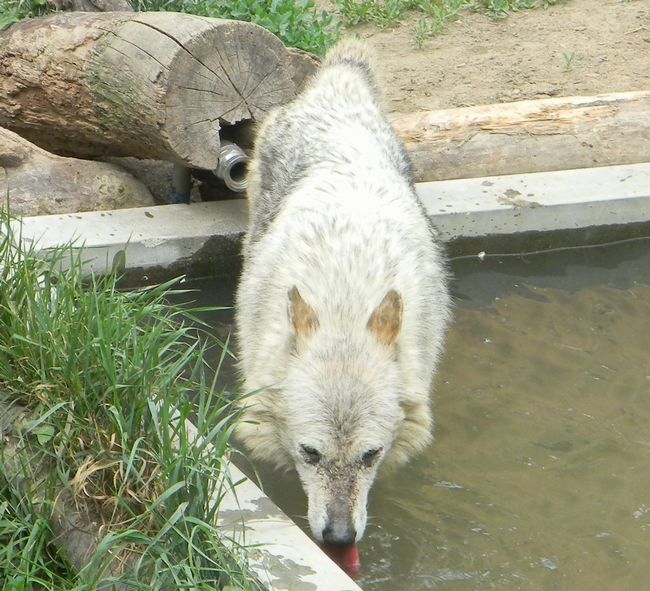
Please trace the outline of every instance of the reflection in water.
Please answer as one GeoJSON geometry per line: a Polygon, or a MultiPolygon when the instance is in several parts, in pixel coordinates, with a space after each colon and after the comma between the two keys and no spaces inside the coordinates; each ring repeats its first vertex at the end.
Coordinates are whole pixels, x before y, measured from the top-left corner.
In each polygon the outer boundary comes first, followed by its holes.
{"type": "MultiPolygon", "coordinates": [[[[365,590],[485,589],[566,590],[637,590],[649,588],[650,565],[650,242],[525,258],[459,261],[452,266],[457,300],[456,317],[440,369],[435,397],[436,443],[405,468],[380,480],[372,491],[369,526],[361,548],[362,573],[359,582],[365,590]]],[[[263,472],[262,478],[271,497],[293,517],[306,513],[304,498],[295,477],[263,472]]]]}

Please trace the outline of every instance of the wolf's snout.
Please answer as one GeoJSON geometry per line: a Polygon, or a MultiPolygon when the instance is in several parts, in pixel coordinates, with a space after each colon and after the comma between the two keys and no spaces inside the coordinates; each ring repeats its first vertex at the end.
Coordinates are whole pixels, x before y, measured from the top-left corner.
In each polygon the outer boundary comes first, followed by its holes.
{"type": "Polygon", "coordinates": [[[323,541],[327,544],[337,546],[345,546],[353,544],[356,542],[356,531],[352,525],[352,524],[337,520],[329,523],[322,531],[322,535],[323,541]]]}

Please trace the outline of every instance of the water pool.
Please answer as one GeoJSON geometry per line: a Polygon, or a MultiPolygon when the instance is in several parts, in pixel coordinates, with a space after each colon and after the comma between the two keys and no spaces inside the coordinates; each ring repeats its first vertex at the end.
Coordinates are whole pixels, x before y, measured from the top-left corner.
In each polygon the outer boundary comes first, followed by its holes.
{"type": "MultiPolygon", "coordinates": [[[[359,583],[366,591],[443,589],[618,590],[647,589],[650,581],[650,275],[650,241],[641,240],[604,247],[553,252],[533,256],[470,258],[451,262],[456,308],[437,382],[434,405],[437,428],[435,444],[405,468],[378,481],[371,494],[369,527],[360,546],[362,569],[359,583]]],[[[261,471],[263,486],[272,499],[307,530],[305,500],[296,477],[261,471]]],[[[230,285],[221,296],[203,294],[214,304],[228,303],[230,285]]]]}

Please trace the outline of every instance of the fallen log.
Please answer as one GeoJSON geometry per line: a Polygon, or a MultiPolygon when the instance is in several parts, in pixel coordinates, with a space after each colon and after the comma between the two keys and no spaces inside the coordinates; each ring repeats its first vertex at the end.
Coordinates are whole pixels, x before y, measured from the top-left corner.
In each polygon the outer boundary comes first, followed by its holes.
{"type": "Polygon", "coordinates": [[[640,91],[599,95],[591,97],[567,97],[470,107],[409,114],[394,114],[389,118],[413,160],[416,182],[488,176],[646,162],[650,160],[650,91],[640,91]]]}
{"type": "Polygon", "coordinates": [[[249,120],[261,120],[273,105],[287,103],[295,94],[292,59],[280,40],[263,28],[250,23],[174,13],[76,13],[61,13],[17,23],[0,34],[0,125],[13,130],[39,146],[57,154],[84,157],[111,156],[130,156],[168,160],[194,168],[214,169],[217,164],[220,125],[249,120]]]}
{"type": "Polygon", "coordinates": [[[0,128],[0,209],[8,202],[10,214],[26,216],[113,209],[154,205],[154,201],[150,192],[142,183],[114,164],[74,159],[51,154],[27,141],[11,131],[0,128]]]}

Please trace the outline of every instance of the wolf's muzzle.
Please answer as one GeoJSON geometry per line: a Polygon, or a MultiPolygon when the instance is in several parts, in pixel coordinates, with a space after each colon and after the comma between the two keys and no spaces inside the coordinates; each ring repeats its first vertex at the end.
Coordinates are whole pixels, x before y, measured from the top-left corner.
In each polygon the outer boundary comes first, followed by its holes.
{"type": "Polygon", "coordinates": [[[357,533],[352,524],[347,521],[336,519],[330,521],[322,531],[322,537],[324,542],[329,545],[338,546],[345,546],[353,544],[356,542],[356,535],[357,533]]]}

